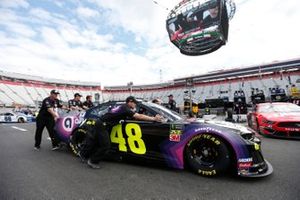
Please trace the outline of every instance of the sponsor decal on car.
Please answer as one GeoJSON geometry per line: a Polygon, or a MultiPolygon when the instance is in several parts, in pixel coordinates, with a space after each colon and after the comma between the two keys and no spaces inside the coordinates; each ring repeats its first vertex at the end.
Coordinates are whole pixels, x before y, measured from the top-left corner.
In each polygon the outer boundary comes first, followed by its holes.
{"type": "Polygon", "coordinates": [[[174,124],[172,124],[170,128],[169,139],[171,141],[175,142],[179,142],[181,141],[181,137],[183,130],[182,132],[183,127],[182,125],[174,124]]]}
{"type": "Polygon", "coordinates": [[[241,169],[245,169],[250,168],[253,164],[253,159],[251,158],[241,158],[243,159],[239,159],[238,162],[238,168],[241,169]]]}

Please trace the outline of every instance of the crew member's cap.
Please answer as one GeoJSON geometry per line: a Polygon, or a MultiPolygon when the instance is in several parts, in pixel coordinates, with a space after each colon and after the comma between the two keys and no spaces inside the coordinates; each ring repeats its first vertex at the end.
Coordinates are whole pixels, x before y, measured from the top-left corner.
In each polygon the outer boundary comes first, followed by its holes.
{"type": "Polygon", "coordinates": [[[58,90],[52,89],[54,90],[51,90],[50,94],[60,94],[58,90]]]}
{"type": "Polygon", "coordinates": [[[171,94],[167,97],[173,97],[173,95],[171,94]]]}
{"type": "Polygon", "coordinates": [[[130,96],[126,98],[126,103],[131,102],[137,103],[137,100],[134,98],[136,97],[130,96]]]}
{"type": "Polygon", "coordinates": [[[83,96],[78,93],[75,93],[74,96],[75,97],[80,96],[78,97],[82,97],[83,96]]]}

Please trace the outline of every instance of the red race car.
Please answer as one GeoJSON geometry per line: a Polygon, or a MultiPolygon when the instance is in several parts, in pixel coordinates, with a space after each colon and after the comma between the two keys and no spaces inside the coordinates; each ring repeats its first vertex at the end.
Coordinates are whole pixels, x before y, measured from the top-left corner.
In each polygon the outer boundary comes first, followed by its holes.
{"type": "Polygon", "coordinates": [[[263,103],[255,105],[253,112],[249,112],[247,116],[248,122],[249,127],[257,131],[261,134],[271,136],[277,137],[296,138],[300,138],[300,106],[290,103],[263,103]]]}

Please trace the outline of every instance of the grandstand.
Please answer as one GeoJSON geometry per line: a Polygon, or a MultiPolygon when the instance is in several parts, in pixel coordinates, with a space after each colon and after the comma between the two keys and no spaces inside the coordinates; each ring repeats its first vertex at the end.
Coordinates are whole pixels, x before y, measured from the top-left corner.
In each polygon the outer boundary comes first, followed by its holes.
{"type": "Polygon", "coordinates": [[[73,98],[75,92],[80,92],[83,96],[90,95],[101,94],[101,84],[99,83],[78,82],[54,79],[48,79],[43,77],[31,76],[22,74],[0,71],[0,105],[7,107],[16,106],[28,106],[35,107],[46,97],[47,97],[52,89],[56,89],[60,91],[60,98],[63,102],[67,102],[68,100],[73,98]]]}
{"type": "Polygon", "coordinates": [[[233,100],[235,91],[243,90],[245,94],[248,103],[251,99],[251,89],[258,89],[264,91],[266,97],[270,96],[270,88],[280,87],[286,91],[288,96],[293,84],[300,88],[300,59],[292,60],[277,62],[255,66],[216,71],[201,75],[175,79],[170,82],[147,85],[115,86],[108,86],[101,89],[101,83],[96,83],[80,82],[52,79],[48,79],[41,77],[31,76],[20,74],[0,71],[0,105],[9,106],[19,105],[36,106],[44,98],[49,95],[50,89],[58,89],[61,93],[60,97],[63,102],[67,102],[68,100],[73,98],[74,93],[79,92],[84,96],[88,95],[99,96],[99,101],[118,100],[124,100],[127,96],[132,95],[147,100],[151,100],[155,98],[159,98],[166,102],[168,94],[173,94],[175,99],[179,105],[183,105],[184,98],[187,94],[187,80],[192,80],[194,86],[188,88],[194,91],[193,96],[194,102],[201,103],[208,99],[213,99],[226,97],[231,101],[233,100]]]}
{"type": "Polygon", "coordinates": [[[212,99],[228,97],[231,102],[234,97],[234,92],[242,89],[245,93],[247,102],[251,101],[251,88],[263,90],[266,96],[270,96],[270,88],[274,88],[279,87],[284,89],[288,96],[292,85],[295,84],[299,89],[300,71],[300,59],[293,59],[295,60],[290,60],[248,67],[238,68],[226,70],[221,70],[201,75],[176,79],[170,82],[166,83],[146,85],[134,85],[129,88],[129,86],[122,86],[106,87],[102,90],[103,98],[113,100],[120,100],[131,94],[139,98],[150,100],[154,98],[159,98],[166,102],[168,94],[173,94],[178,104],[182,105],[188,88],[186,87],[187,80],[193,80],[194,85],[192,89],[194,90],[193,98],[195,102],[203,102],[207,99],[212,99]]]}

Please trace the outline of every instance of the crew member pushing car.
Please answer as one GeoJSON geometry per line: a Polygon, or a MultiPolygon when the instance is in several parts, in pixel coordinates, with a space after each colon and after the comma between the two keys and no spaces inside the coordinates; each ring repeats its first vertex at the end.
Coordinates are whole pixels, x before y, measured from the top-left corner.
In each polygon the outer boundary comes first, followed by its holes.
{"type": "Polygon", "coordinates": [[[110,139],[109,134],[106,129],[104,123],[112,125],[118,124],[121,120],[132,119],[147,121],[156,121],[161,122],[162,118],[159,114],[153,117],[142,114],[137,113],[133,111],[136,107],[137,101],[133,96],[129,96],[126,100],[126,104],[121,105],[111,109],[108,113],[104,114],[101,118],[96,121],[96,127],[91,131],[86,134],[86,137],[83,143],[83,147],[79,155],[83,161],[84,160],[88,159],[87,163],[90,167],[95,168],[100,168],[99,163],[107,153],[110,148],[110,139]]]}
{"type": "Polygon", "coordinates": [[[83,105],[80,99],[81,99],[82,95],[78,94],[80,93],[75,93],[74,95],[74,99],[68,101],[69,109],[72,110],[79,110],[79,111],[83,109],[83,105]]]}
{"type": "Polygon", "coordinates": [[[92,102],[92,96],[91,95],[87,95],[86,98],[86,100],[83,104],[83,109],[88,110],[90,108],[94,107],[93,103],[92,102]]]}
{"type": "Polygon", "coordinates": [[[61,108],[62,106],[59,100],[58,101],[58,96],[59,92],[57,90],[53,90],[50,92],[50,96],[46,98],[42,101],[42,105],[40,109],[39,113],[36,119],[36,123],[35,142],[34,149],[39,151],[42,137],[42,133],[45,127],[46,127],[47,130],[51,139],[52,145],[52,150],[55,150],[59,148],[58,142],[54,129],[55,122],[58,117],[59,117],[56,110],[57,108],[61,108]]]}

